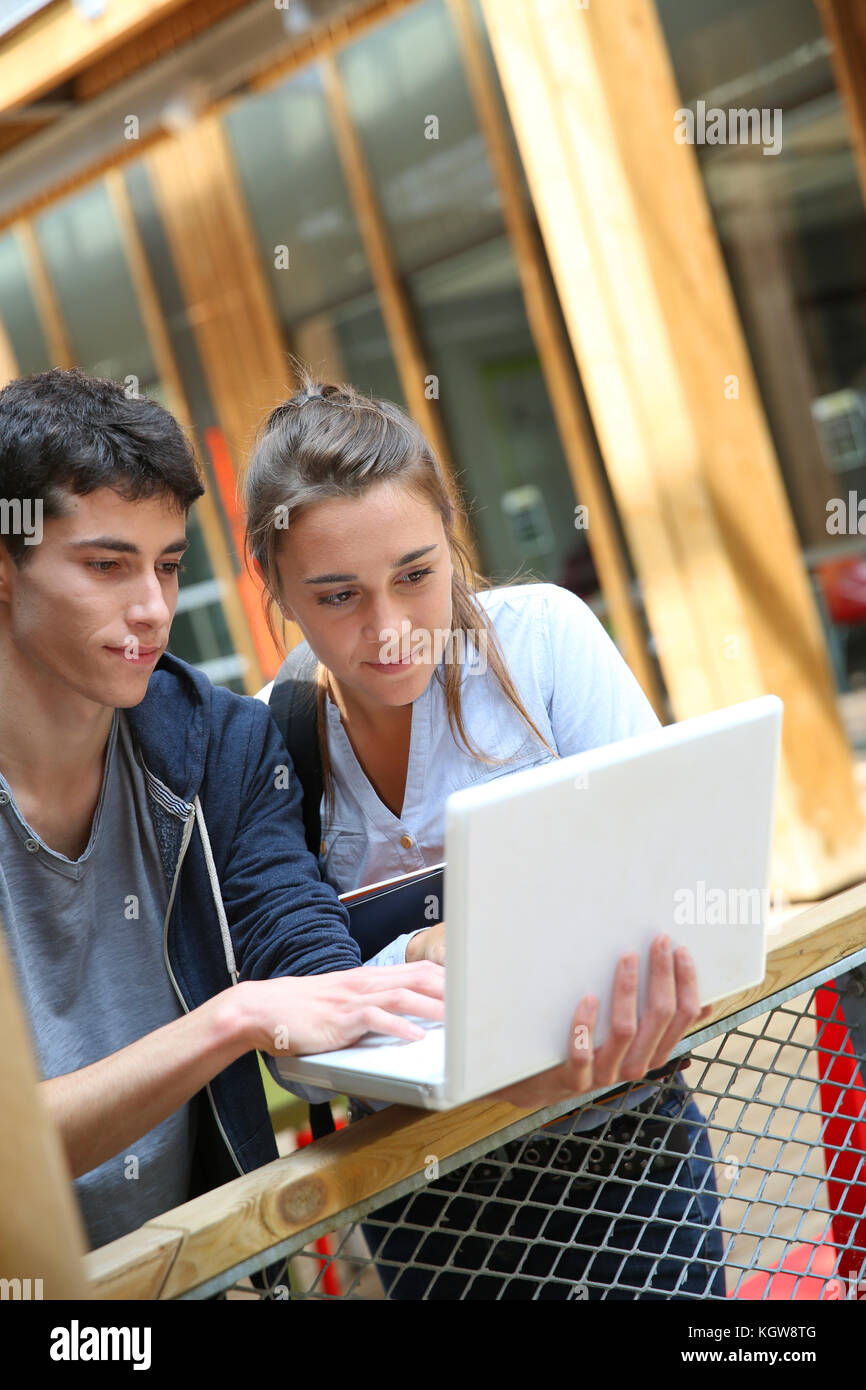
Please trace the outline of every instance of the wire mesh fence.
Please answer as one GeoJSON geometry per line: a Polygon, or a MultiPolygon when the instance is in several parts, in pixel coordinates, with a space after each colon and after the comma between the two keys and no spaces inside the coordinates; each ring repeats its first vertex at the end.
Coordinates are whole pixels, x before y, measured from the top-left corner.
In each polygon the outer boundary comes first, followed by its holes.
{"type": "Polygon", "coordinates": [[[423,1171],[246,1263],[244,1279],[227,1277],[186,1296],[238,1298],[456,1300],[696,1299],[866,1299],[866,949],[834,967],[834,982],[825,970],[698,1034],[680,1071],[664,1081],[650,1099],[635,1107],[636,1082],[615,1104],[604,1124],[586,1133],[562,1133],[572,1122],[542,1111],[441,1162],[431,1153],[423,1171]],[[283,1270],[265,1295],[252,1286],[248,1275],[285,1257],[283,1270]]]}

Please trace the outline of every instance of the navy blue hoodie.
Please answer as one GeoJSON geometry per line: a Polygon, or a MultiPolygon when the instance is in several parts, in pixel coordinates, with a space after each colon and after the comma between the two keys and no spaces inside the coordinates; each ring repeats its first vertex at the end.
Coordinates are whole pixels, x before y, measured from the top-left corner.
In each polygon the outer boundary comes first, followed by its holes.
{"type": "MultiPolygon", "coordinates": [[[[265,704],[217,686],[191,666],[166,652],[154,668],[144,701],[126,711],[138,759],[147,780],[153,819],[170,893],[164,944],[166,967],[183,1007],[190,1011],[239,980],[268,979],[283,975],[309,975],[359,966],[359,950],[348,932],[348,915],[332,888],[321,880],[315,859],[306,848],[301,812],[301,792],[288,752],[265,704]]],[[[198,1109],[190,1198],[278,1157],[256,1054],[253,1050],[224,1069],[194,1099],[198,1109]]]]}

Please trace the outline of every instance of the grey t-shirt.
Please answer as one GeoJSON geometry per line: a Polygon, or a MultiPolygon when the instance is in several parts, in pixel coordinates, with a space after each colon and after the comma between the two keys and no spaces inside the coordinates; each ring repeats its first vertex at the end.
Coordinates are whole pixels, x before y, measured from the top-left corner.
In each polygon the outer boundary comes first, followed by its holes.
{"type": "MultiPolygon", "coordinates": [[[[144,775],[136,760],[124,711],[115,711],[108,743],[102,789],[85,852],[75,861],[47,846],[22,818],[9,785],[0,773],[0,903],[19,988],[31,1027],[37,1061],[45,1080],[84,1068],[184,1014],[174,990],[163,958],[163,926],[169,893],[151,818],[144,775]]],[[[92,1248],[105,1244],[188,1198],[193,1139],[192,1107],[187,1104],[116,1156],[75,1180],[75,1188],[92,1248]]]]}

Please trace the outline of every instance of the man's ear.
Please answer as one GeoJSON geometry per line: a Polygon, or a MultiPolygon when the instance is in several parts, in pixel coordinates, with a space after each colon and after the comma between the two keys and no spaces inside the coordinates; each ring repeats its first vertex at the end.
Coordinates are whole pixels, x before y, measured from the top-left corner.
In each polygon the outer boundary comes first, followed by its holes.
{"type": "Polygon", "coordinates": [[[11,595],[11,581],[14,563],[3,539],[0,536],[0,600],[8,602],[11,595]]]}

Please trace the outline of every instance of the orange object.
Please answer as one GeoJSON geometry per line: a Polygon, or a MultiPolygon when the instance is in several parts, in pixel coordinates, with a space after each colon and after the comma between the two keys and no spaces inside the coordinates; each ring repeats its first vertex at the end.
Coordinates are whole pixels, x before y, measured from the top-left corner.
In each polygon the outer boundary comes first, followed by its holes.
{"type": "Polygon", "coordinates": [[[230,451],[223,432],[215,427],[209,427],[202,432],[207,447],[220,500],[228,522],[239,570],[236,580],[238,591],[262,671],[266,680],[273,679],[283,659],[275,647],[268,630],[263,608],[263,585],[244,565],[244,524],[236,496],[237,482],[230,451]]]}

